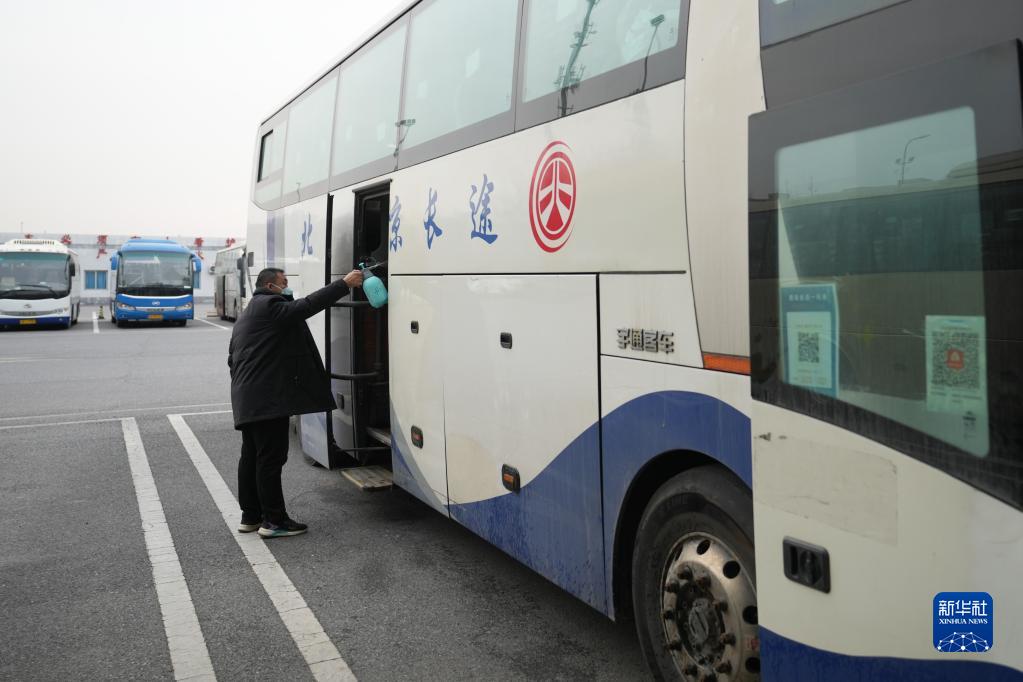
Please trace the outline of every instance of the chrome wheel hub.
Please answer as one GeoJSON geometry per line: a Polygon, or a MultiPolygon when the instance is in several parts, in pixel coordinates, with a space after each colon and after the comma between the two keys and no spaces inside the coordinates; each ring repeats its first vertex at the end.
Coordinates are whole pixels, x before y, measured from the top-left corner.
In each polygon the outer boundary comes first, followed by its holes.
{"type": "Polygon", "coordinates": [[[665,640],[683,679],[705,682],[727,680],[748,681],[759,680],[759,647],[755,590],[749,568],[741,564],[736,553],[719,539],[706,533],[692,533],[681,538],[670,553],[663,573],[662,588],[662,610],[665,640]]]}

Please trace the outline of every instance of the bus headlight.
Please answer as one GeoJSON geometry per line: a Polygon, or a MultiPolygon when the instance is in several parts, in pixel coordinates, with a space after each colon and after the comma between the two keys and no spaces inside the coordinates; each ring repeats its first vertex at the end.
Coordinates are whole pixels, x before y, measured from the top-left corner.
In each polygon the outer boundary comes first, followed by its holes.
{"type": "Polygon", "coordinates": [[[192,303],[187,303],[176,308],[178,310],[188,310],[192,309],[193,305],[192,303]]]}
{"type": "Polygon", "coordinates": [[[117,308],[121,310],[136,310],[135,306],[120,302],[117,303],[117,308]]]}

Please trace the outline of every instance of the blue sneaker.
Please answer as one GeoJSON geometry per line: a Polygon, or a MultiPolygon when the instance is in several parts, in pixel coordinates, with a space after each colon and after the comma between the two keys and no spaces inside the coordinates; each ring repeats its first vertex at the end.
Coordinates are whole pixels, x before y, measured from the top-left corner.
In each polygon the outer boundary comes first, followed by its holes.
{"type": "Polygon", "coordinates": [[[296,522],[289,518],[279,523],[272,523],[268,521],[264,521],[258,531],[259,535],[265,538],[270,538],[292,536],[306,533],[308,525],[296,522]]]}

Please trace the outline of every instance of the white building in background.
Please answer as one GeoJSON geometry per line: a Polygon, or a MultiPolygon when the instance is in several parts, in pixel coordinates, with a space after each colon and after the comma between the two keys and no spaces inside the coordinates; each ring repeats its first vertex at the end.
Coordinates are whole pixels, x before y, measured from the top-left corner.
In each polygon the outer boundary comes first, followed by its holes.
{"type": "MultiPolygon", "coordinates": [[[[57,240],[67,245],[78,254],[83,280],[81,299],[83,304],[96,304],[107,300],[110,272],[110,257],[124,242],[133,237],[161,238],[159,235],[113,235],[43,232],[0,232],[0,244],[12,239],[31,238],[57,240]]],[[[190,249],[203,259],[203,266],[200,278],[200,287],[193,292],[196,302],[212,302],[214,294],[214,281],[208,270],[214,261],[215,252],[235,243],[235,238],[183,236],[165,236],[190,249]]]]}

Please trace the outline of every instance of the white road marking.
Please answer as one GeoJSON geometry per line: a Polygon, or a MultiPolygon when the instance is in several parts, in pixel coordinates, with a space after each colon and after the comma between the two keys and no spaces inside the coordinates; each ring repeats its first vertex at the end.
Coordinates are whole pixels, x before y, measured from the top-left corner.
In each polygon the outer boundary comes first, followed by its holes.
{"type": "Polygon", "coordinates": [[[95,334],[100,334],[98,319],[98,312],[92,312],[93,332],[95,334]]]}
{"type": "Polygon", "coordinates": [[[121,418],[107,418],[103,419],[97,419],[59,422],[12,425],[0,425],[0,430],[8,430],[30,428],[42,428],[56,426],[77,425],[93,423],[97,423],[121,421],[121,418]]]}
{"type": "Polygon", "coordinates": [[[233,410],[218,410],[214,411],[206,411],[194,412],[178,413],[178,415],[183,417],[188,416],[211,415],[224,414],[228,414],[233,412],[233,410]]]}
{"type": "Polygon", "coordinates": [[[96,415],[111,414],[122,415],[133,412],[158,411],[165,413],[171,410],[175,410],[193,408],[214,407],[218,407],[231,404],[228,402],[218,402],[214,403],[164,406],[158,406],[100,411],[92,411],[68,414],[69,413],[57,413],[41,415],[24,416],[4,417],[0,418],[0,421],[11,421],[20,420],[43,419],[57,417],[80,417],[88,415],[96,415]]]}
{"type": "Polygon", "coordinates": [[[202,322],[204,323],[225,331],[230,331],[230,328],[199,318],[195,318],[195,321],[202,322]]]}
{"type": "Polygon", "coordinates": [[[123,435],[127,451],[147,549],[169,649],[175,680],[216,680],[211,660],[166,520],[135,418],[121,419],[123,435]]]}
{"type": "Polygon", "coordinates": [[[0,364],[15,364],[22,363],[39,362],[45,360],[42,358],[24,358],[20,359],[0,359],[0,364]]]}
{"type": "Polygon", "coordinates": [[[257,533],[240,534],[235,531],[240,514],[238,504],[229,488],[181,414],[169,414],[168,417],[232,534],[275,607],[309,667],[315,679],[321,681],[355,682],[356,678],[297,589],[257,533]]]}

